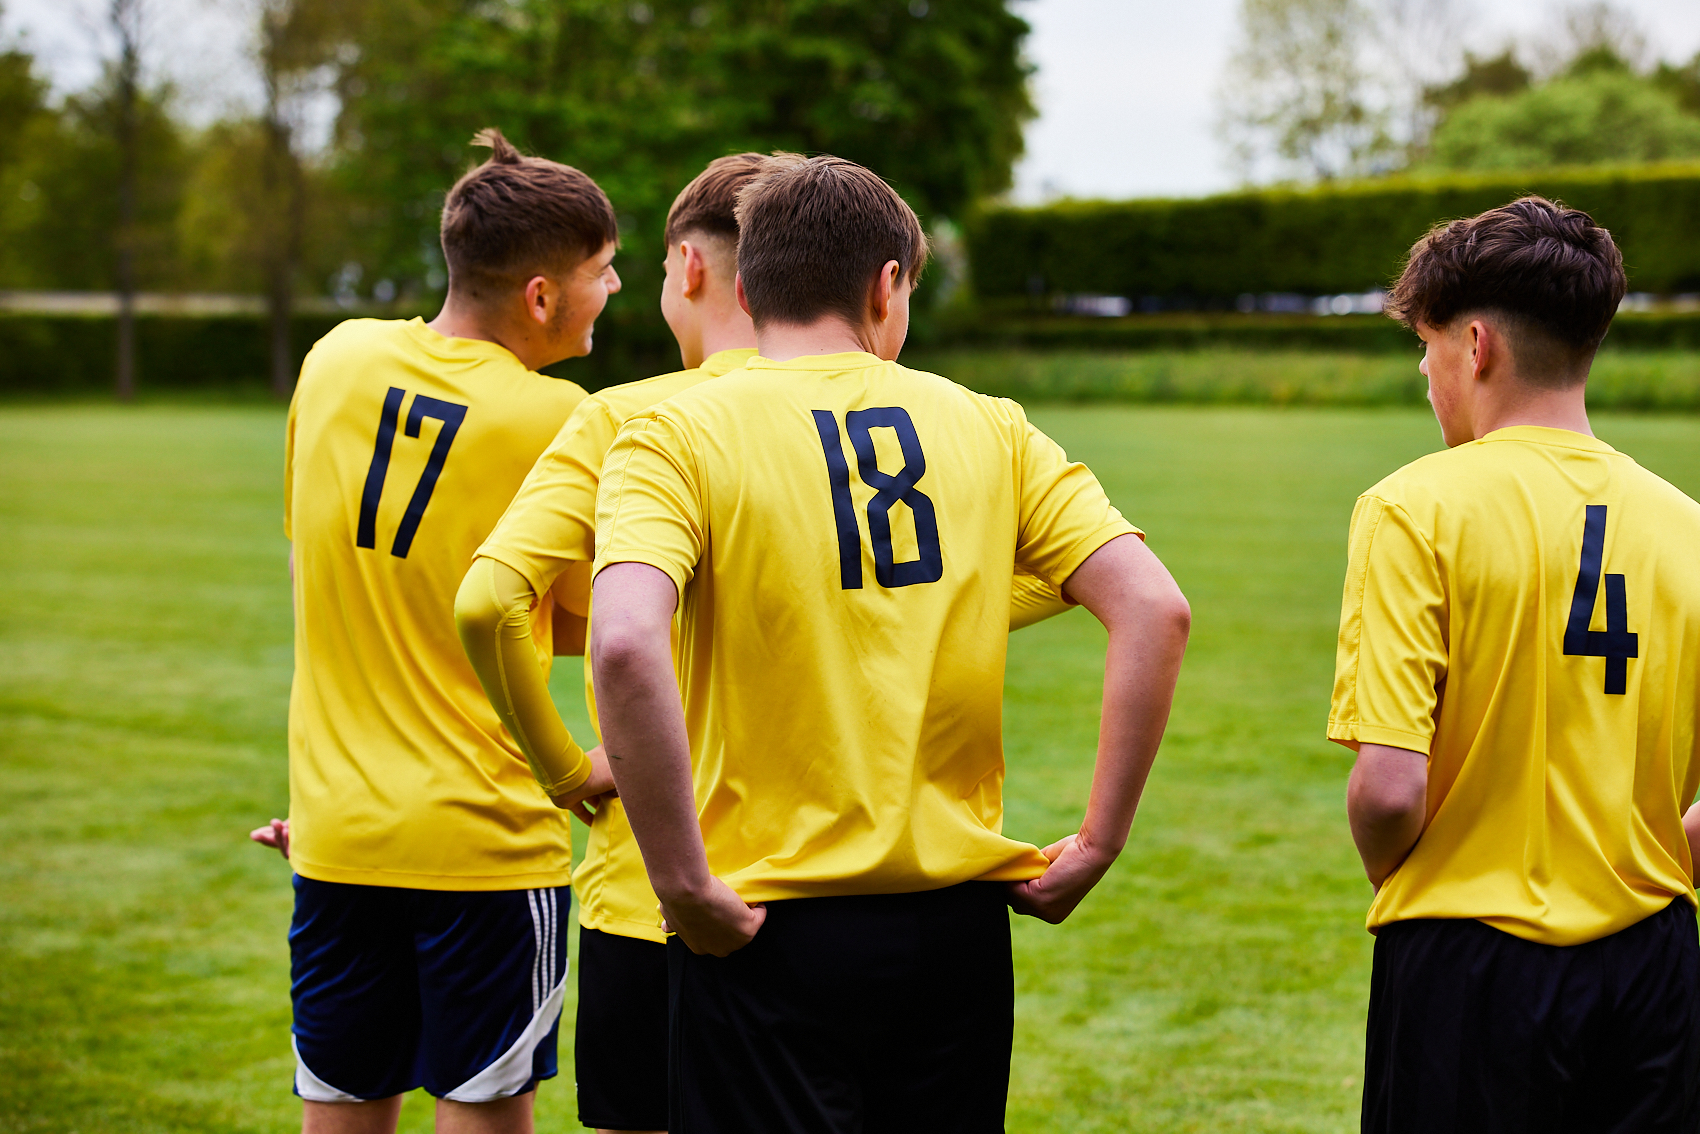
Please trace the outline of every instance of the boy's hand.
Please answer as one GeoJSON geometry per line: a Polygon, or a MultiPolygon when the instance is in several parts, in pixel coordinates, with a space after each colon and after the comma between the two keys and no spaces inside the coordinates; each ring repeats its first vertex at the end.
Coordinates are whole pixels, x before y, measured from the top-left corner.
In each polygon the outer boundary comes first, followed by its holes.
{"type": "Polygon", "coordinates": [[[724,957],[750,943],[765,921],[765,905],[747,905],[723,880],[710,876],[708,891],[701,896],[681,897],[661,903],[664,931],[676,933],[694,953],[724,957]]]}
{"type": "Polygon", "coordinates": [[[254,829],[249,836],[252,841],[278,850],[286,861],[289,857],[289,821],[273,818],[268,825],[254,829]]]}
{"type": "Polygon", "coordinates": [[[1116,856],[1099,852],[1079,833],[1044,848],[1042,852],[1051,864],[1043,876],[1029,881],[1009,884],[1009,904],[1019,914],[1037,917],[1051,924],[1062,923],[1109,869],[1116,856]]]}
{"type": "Polygon", "coordinates": [[[585,753],[592,766],[590,777],[574,791],[550,797],[552,801],[558,808],[568,810],[588,826],[593,822],[594,814],[604,800],[618,795],[603,746],[599,745],[585,753]]]}

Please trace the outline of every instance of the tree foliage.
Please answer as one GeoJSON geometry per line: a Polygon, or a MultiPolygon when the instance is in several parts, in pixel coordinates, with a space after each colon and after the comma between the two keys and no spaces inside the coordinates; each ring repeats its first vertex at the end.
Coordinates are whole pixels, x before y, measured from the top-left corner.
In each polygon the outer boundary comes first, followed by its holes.
{"type": "Polygon", "coordinates": [[[1032,113],[1020,51],[1027,27],[1001,0],[653,0],[625,5],[589,0],[516,0],[473,6],[430,0],[368,0],[348,28],[350,52],[338,73],[337,177],[358,205],[369,273],[418,286],[441,284],[434,226],[443,190],[475,157],[466,142],[480,126],[498,125],[522,148],[581,167],[606,188],[622,220],[622,270],[644,295],[659,259],[661,222],[674,195],[709,159],[742,149],[831,152],[865,163],[892,181],[926,218],[960,217],[975,200],[1005,189],[1021,146],[1021,125],[1032,113]]]}

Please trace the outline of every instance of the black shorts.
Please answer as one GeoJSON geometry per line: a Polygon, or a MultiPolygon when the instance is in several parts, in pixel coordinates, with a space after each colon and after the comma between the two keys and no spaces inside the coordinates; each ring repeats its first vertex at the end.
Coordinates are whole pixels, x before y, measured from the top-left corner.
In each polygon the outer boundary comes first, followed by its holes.
{"type": "Polygon", "coordinates": [[[650,1131],[667,1129],[668,978],[667,947],[661,943],[581,927],[578,960],[579,998],[574,1048],[579,1120],[584,1126],[597,1129],[650,1131]]]}
{"type": "Polygon", "coordinates": [[[970,883],[916,894],[797,899],[767,903],[767,920],[751,944],[725,958],[695,955],[678,939],[668,941],[671,1017],[669,1073],[671,1134],[893,1134],[910,1130],[932,1134],[1001,1134],[1004,1128],[1013,1028],[1013,978],[1006,887],[999,883],[970,883]]]}
{"type": "Polygon", "coordinates": [[[1367,1134],[1446,1134],[1453,1131],[1546,1134],[1655,1134],[1700,1131],[1700,945],[1693,906],[1679,897],[1664,910],[1616,934],[1574,947],[1535,944],[1473,920],[1412,920],[1385,925],[1376,940],[1368,1025],[1362,1128],[1367,1134]]]}

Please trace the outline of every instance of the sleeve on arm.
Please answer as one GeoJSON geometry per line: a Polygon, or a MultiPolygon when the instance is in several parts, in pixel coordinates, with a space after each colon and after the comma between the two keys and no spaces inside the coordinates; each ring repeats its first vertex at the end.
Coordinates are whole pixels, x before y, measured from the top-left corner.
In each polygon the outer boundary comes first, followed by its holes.
{"type": "Polygon", "coordinates": [[[681,593],[692,578],[704,548],[705,520],[695,456],[684,426],[660,414],[640,414],[623,426],[605,461],[601,489],[598,497],[595,572],[619,562],[643,562],[666,573],[681,593]]]}
{"type": "Polygon", "coordinates": [[[1019,449],[1019,513],[1016,563],[1059,590],[1071,574],[1095,551],[1113,538],[1126,534],[1144,535],[1113,507],[1098,480],[1084,464],[1069,461],[1061,447],[1022,418],[1019,426],[1026,432],[1019,449]]]}
{"type": "Polygon", "coordinates": [[[532,607],[537,597],[517,572],[487,557],[478,557],[465,578],[455,600],[456,625],[474,669],[490,701],[520,747],[541,787],[552,797],[572,791],[590,776],[589,760],[563,724],[550,696],[532,632],[532,607]]]}
{"type": "Polygon", "coordinates": [[[1017,573],[1013,579],[1009,628],[1011,632],[1030,626],[1072,609],[1074,605],[1062,594],[1061,589],[1044,580],[1032,575],[1017,573]]]}
{"type": "Polygon", "coordinates": [[[292,529],[293,469],[298,398],[291,398],[286,424],[284,486],[284,518],[283,522],[285,539],[293,540],[292,529]]]}
{"type": "Polygon", "coordinates": [[[596,505],[602,463],[618,427],[607,406],[595,396],[580,403],[528,474],[497,525],[476,553],[497,560],[523,575],[536,595],[550,592],[558,577],[573,563],[587,563],[594,558],[596,505]]]}
{"type": "Polygon", "coordinates": [[[1402,508],[1366,494],[1354,508],[1338,641],[1336,672],[1328,726],[1328,738],[1348,742],[1382,744],[1428,754],[1432,740],[1438,687],[1446,674],[1447,648],[1445,639],[1446,597],[1433,547],[1402,508]]]}

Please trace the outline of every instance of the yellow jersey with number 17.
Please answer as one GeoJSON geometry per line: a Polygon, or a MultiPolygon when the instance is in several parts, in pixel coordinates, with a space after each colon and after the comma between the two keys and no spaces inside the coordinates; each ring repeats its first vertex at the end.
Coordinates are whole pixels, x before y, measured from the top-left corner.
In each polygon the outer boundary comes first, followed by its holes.
{"type": "Polygon", "coordinates": [[[1370,928],[1405,919],[1477,919],[1523,939],[1559,946],[1583,943],[1623,930],[1680,898],[1695,902],[1690,854],[1681,819],[1700,781],[1700,505],[1600,440],[1566,430],[1519,425],[1421,459],[1387,477],[1361,497],[1353,514],[1329,737],[1392,746],[1429,755],[1425,828],[1410,854],[1378,891],[1367,918],[1370,928]]]}
{"type": "Polygon", "coordinates": [[[620,562],[644,562],[668,574],[680,592],[676,662],[691,747],[697,805],[710,868],[747,901],[932,890],[971,880],[1021,880],[1041,876],[1048,863],[1034,846],[1002,836],[1002,691],[1016,570],[1058,588],[1100,545],[1136,530],[1112,507],[1093,475],[1028,423],[1019,406],[859,352],[782,360],[752,359],[742,370],[691,388],[629,419],[604,462],[598,501],[595,571],[620,562]]]}
{"type": "MultiPolygon", "coordinates": [[[[291,862],[300,875],[322,881],[440,890],[525,889],[568,884],[572,856],[565,813],[552,806],[483,692],[456,632],[454,598],[476,548],[494,526],[530,468],[585,393],[578,385],[533,373],[496,343],[444,337],[417,320],[344,322],[317,343],[305,361],[289,414],[286,447],[286,533],[294,543],[295,668],[289,712],[291,862]]],[[[541,663],[550,663],[551,602],[539,602],[533,630],[541,663]]]]}

